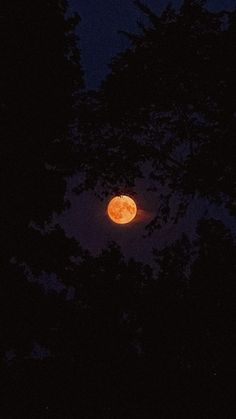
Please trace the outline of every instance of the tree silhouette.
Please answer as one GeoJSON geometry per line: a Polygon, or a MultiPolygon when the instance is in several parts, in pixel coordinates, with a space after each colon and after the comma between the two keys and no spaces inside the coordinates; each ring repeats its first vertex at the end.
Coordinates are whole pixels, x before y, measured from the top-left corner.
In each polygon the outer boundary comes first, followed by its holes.
{"type": "Polygon", "coordinates": [[[40,334],[47,325],[47,316],[40,316],[45,297],[37,285],[28,282],[29,275],[39,275],[44,272],[57,274],[59,278],[70,265],[70,256],[79,254],[79,246],[67,238],[61,228],[52,231],[44,226],[50,220],[53,213],[62,211],[67,204],[65,200],[66,178],[75,169],[75,157],[70,131],[74,116],[75,95],[79,94],[83,86],[83,81],[80,63],[80,56],[74,31],[79,19],[78,15],[66,18],[66,1],[39,2],[23,1],[16,4],[5,2],[1,10],[1,22],[3,30],[1,66],[1,109],[2,113],[1,170],[2,176],[1,225],[2,273],[1,278],[1,312],[2,330],[1,357],[9,349],[24,357],[31,351],[33,339],[39,338],[40,334]]]}
{"type": "Polygon", "coordinates": [[[5,5],[3,25],[5,32],[1,68],[4,78],[1,106],[4,119],[1,164],[4,179],[3,190],[1,242],[3,274],[0,281],[1,304],[1,392],[0,415],[5,419],[24,418],[115,418],[140,419],[146,417],[177,418],[232,417],[234,396],[231,384],[232,379],[234,319],[232,315],[235,299],[235,268],[236,246],[233,237],[221,222],[211,219],[200,220],[194,240],[184,236],[161,251],[155,251],[156,270],[131,259],[125,260],[118,246],[113,242],[97,256],[91,256],[74,240],[67,238],[61,226],[50,226],[51,214],[65,209],[66,177],[78,169],[86,176],[78,190],[87,189],[100,185],[103,193],[125,191],[141,174],[141,164],[148,161],[152,166],[151,178],[164,185],[162,218],[168,220],[169,195],[177,192],[183,212],[190,196],[194,194],[225,202],[232,212],[234,207],[235,183],[233,165],[233,134],[235,124],[233,110],[233,40],[235,29],[235,13],[209,13],[201,2],[185,1],[179,13],[168,7],[161,17],[155,15],[147,7],[137,3],[150,20],[152,28],[142,27],[142,35],[130,35],[133,46],[114,61],[111,73],[99,92],[83,92],[82,74],[74,30],[78,17],[65,19],[66,3],[59,1],[40,2],[5,5]],[[34,279],[43,274],[53,274],[64,284],[63,292],[50,291],[46,294],[34,279]],[[77,145],[72,140],[72,132],[78,134],[77,145]],[[79,127],[73,124],[78,111],[79,127]]]}
{"type": "Polygon", "coordinates": [[[10,418],[19,416],[19,412],[37,417],[108,417],[143,418],[146,412],[153,418],[158,414],[162,417],[218,417],[226,412],[231,416],[234,397],[231,385],[232,381],[234,319],[232,315],[235,298],[235,259],[236,245],[231,235],[221,222],[211,219],[199,222],[196,239],[191,242],[184,236],[170,247],[156,253],[158,268],[157,273],[152,272],[149,267],[131,260],[126,262],[117,246],[113,243],[96,257],[87,254],[74,270],[74,281],[70,280],[75,290],[73,299],[67,300],[62,296],[50,296],[45,309],[51,329],[43,342],[50,350],[50,357],[40,360],[29,359],[13,361],[3,374],[4,382],[5,406],[10,418]],[[8,391],[14,387],[19,394],[14,395],[15,404],[8,403],[14,397],[8,391]],[[13,415],[17,405],[17,416],[13,415]],[[27,398],[24,393],[27,385],[27,398]]]}
{"type": "Polygon", "coordinates": [[[235,12],[211,12],[204,6],[204,1],[186,0],[178,12],[169,6],[160,16],[155,15],[148,7],[137,1],[136,5],[145,13],[149,20],[149,26],[141,25],[139,34],[126,34],[131,42],[130,48],[113,59],[110,73],[102,84],[99,92],[92,95],[87,102],[88,116],[82,114],[80,122],[81,134],[79,144],[86,174],[86,186],[93,186],[99,182],[105,191],[122,191],[133,186],[135,179],[142,175],[142,164],[147,161],[150,182],[154,183],[157,191],[161,190],[160,200],[162,204],[158,215],[152,224],[153,229],[163,222],[164,218],[175,220],[184,213],[192,197],[207,197],[211,202],[224,204],[235,215],[235,173],[234,166],[235,144],[235,85],[234,81],[235,67],[233,56],[235,33],[235,12]],[[174,214],[171,210],[176,196],[180,204],[174,214]]]}

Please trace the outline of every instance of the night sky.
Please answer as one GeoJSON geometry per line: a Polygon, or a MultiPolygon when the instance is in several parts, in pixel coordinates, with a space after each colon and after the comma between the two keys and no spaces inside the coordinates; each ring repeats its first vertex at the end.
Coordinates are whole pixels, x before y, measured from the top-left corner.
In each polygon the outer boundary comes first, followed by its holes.
{"type": "Polygon", "coordinates": [[[226,226],[236,233],[236,226],[235,219],[228,214],[228,211],[218,206],[209,205],[208,200],[196,200],[192,202],[186,215],[180,220],[178,224],[168,224],[163,226],[161,230],[156,230],[151,236],[147,236],[147,232],[144,228],[158,210],[159,203],[156,194],[146,190],[150,183],[144,180],[137,181],[134,190],[134,198],[141,213],[134,221],[126,225],[117,225],[108,219],[106,212],[106,208],[110,198],[101,202],[92,191],[83,193],[77,197],[71,190],[76,184],[77,180],[75,176],[68,185],[68,198],[71,203],[71,207],[60,216],[56,218],[56,222],[60,222],[68,236],[76,238],[81,244],[95,255],[100,253],[101,249],[106,247],[112,240],[119,244],[123,253],[126,258],[132,257],[138,260],[149,264],[153,263],[152,248],[162,249],[168,244],[178,239],[183,232],[187,233],[190,237],[194,234],[197,222],[199,218],[206,216],[214,217],[216,219],[223,220],[226,226]]]}
{"type": "MultiPolygon", "coordinates": [[[[107,218],[106,207],[109,199],[102,202],[92,192],[86,192],[76,197],[71,188],[76,185],[76,177],[68,184],[68,197],[72,206],[58,218],[69,237],[76,237],[84,247],[97,254],[111,241],[115,241],[120,245],[125,257],[132,257],[151,264],[153,260],[152,253],[153,247],[162,248],[167,244],[177,239],[184,232],[190,235],[194,233],[197,220],[203,216],[212,216],[217,219],[223,219],[228,227],[236,231],[235,220],[222,208],[215,206],[209,206],[208,201],[194,201],[183,219],[176,226],[168,224],[148,238],[143,237],[146,233],[145,226],[158,210],[157,195],[147,191],[149,184],[145,179],[136,183],[134,190],[139,210],[146,216],[140,217],[134,222],[129,225],[118,226],[113,223],[107,218]]],[[[87,85],[88,88],[97,88],[107,72],[109,62],[114,55],[128,46],[126,38],[116,32],[119,30],[136,31],[136,20],[141,18],[141,14],[136,9],[131,1],[123,0],[96,1],[92,0],[76,1],[70,0],[74,10],[78,10],[82,19],[79,28],[80,44],[87,85]]],[[[219,10],[223,8],[233,8],[234,0],[225,1],[208,1],[209,7],[215,10],[219,10]]],[[[144,2],[155,11],[161,11],[168,2],[163,0],[159,1],[151,0],[144,2]]],[[[180,2],[176,1],[172,3],[177,6],[180,2]]]]}
{"type": "MultiPolygon", "coordinates": [[[[82,55],[83,65],[85,72],[85,77],[88,88],[97,88],[108,71],[108,65],[114,55],[125,49],[128,45],[127,37],[117,32],[122,30],[134,33],[137,29],[136,21],[144,19],[143,15],[134,5],[132,0],[70,0],[69,2],[72,10],[78,11],[81,17],[81,21],[78,32],[80,37],[80,44],[82,55]]],[[[224,9],[233,9],[235,6],[235,0],[210,0],[207,2],[209,9],[216,11],[224,9]]],[[[156,12],[161,12],[169,2],[168,0],[146,0],[142,2],[147,5],[156,12]]],[[[181,4],[181,0],[172,0],[173,6],[177,7],[181,4]]]]}

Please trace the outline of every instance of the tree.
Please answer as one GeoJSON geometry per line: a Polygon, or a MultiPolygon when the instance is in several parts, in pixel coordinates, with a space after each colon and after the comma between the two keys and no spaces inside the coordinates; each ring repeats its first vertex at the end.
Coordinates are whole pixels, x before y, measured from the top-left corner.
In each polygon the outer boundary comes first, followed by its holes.
{"type": "Polygon", "coordinates": [[[236,246],[232,236],[221,222],[208,218],[199,222],[196,238],[191,242],[185,236],[167,248],[155,253],[158,269],[154,273],[150,268],[132,260],[126,261],[116,245],[112,244],[95,257],[87,253],[65,278],[74,288],[74,297],[68,301],[62,296],[52,295],[36,306],[32,312],[37,316],[31,323],[35,332],[35,320],[40,322],[36,332],[43,328],[40,342],[51,351],[44,359],[18,358],[9,361],[9,365],[4,367],[2,373],[3,392],[5,400],[0,409],[6,409],[5,417],[13,418],[23,414],[37,417],[93,417],[142,418],[147,410],[153,418],[157,413],[166,418],[176,415],[183,417],[189,415],[193,418],[222,415],[225,410],[230,417],[233,399],[232,378],[234,319],[232,315],[235,298],[235,267],[236,246]],[[38,307],[44,308],[39,314],[38,307]]]}
{"type": "Polygon", "coordinates": [[[159,213],[150,226],[154,228],[171,219],[176,222],[178,217],[184,214],[192,197],[203,197],[214,203],[224,204],[232,214],[235,214],[235,120],[235,85],[234,81],[235,65],[233,58],[235,31],[235,12],[226,12],[214,13],[206,9],[203,1],[186,0],[178,12],[168,6],[161,16],[155,15],[148,7],[136,0],[136,5],[145,13],[149,20],[149,26],[140,25],[142,31],[137,34],[126,34],[131,42],[130,48],[113,59],[110,73],[102,84],[99,93],[93,93],[87,103],[88,115],[82,114],[80,121],[81,134],[78,142],[83,162],[86,187],[100,184],[104,192],[113,191],[122,193],[125,189],[133,187],[135,179],[142,176],[143,163],[147,163],[149,180],[156,183],[155,191],[161,190],[159,198],[162,204],[159,213]],[[179,205],[174,211],[174,203],[177,197],[179,205]]]}
{"type": "Polygon", "coordinates": [[[47,225],[53,213],[62,211],[65,207],[66,176],[73,172],[75,166],[73,144],[70,133],[74,115],[75,96],[83,89],[83,75],[80,63],[80,55],[74,30],[80,19],[77,15],[65,18],[67,2],[54,0],[45,2],[28,1],[13,3],[5,2],[1,10],[2,38],[1,76],[1,107],[2,113],[1,168],[2,175],[1,226],[2,272],[1,279],[1,309],[2,331],[1,356],[3,357],[8,348],[23,356],[30,352],[34,338],[47,332],[47,320],[39,315],[46,298],[40,287],[28,282],[30,275],[39,275],[44,272],[57,274],[59,279],[72,264],[69,257],[80,254],[79,246],[72,240],[67,239],[63,231],[59,227],[52,231],[47,225]]]}
{"type": "MultiPolygon", "coordinates": [[[[44,312],[40,316],[47,316],[48,328],[44,330],[42,343],[51,352],[41,360],[30,357],[23,359],[19,357],[9,361],[9,365],[4,367],[2,374],[2,391],[5,396],[0,408],[6,412],[4,417],[11,418],[27,415],[37,417],[50,417],[55,416],[59,418],[70,417],[108,417],[118,409],[121,403],[125,407],[127,402],[122,402],[122,394],[126,398],[125,389],[133,392],[132,386],[134,382],[139,356],[139,329],[140,319],[137,315],[142,301],[142,291],[153,281],[150,268],[132,260],[126,262],[119,249],[114,243],[95,257],[87,254],[74,270],[73,282],[71,277],[67,279],[74,285],[74,299],[67,300],[61,296],[52,296],[43,303],[44,312]],[[11,389],[15,389],[13,395],[11,389]]],[[[41,319],[40,326],[45,327],[41,319]]]]}
{"type": "MultiPolygon", "coordinates": [[[[226,117],[232,122],[230,105],[223,114],[224,92],[230,93],[232,65],[227,48],[226,55],[230,82],[220,90],[214,90],[222,75],[226,81],[226,71],[216,57],[216,46],[223,54],[222,39],[232,48],[234,14],[228,14],[228,27],[219,29],[221,16],[207,12],[199,2],[185,2],[179,14],[169,9],[160,18],[141,5],[155,27],[144,29],[144,35],[133,38],[133,47],[114,63],[112,73],[98,94],[88,93],[85,101],[74,107],[74,101],[81,98],[82,75],[74,35],[74,19],[66,21],[64,3],[55,1],[27,3],[7,6],[8,18],[15,16],[14,33],[7,25],[2,66],[6,82],[1,101],[5,119],[1,163],[7,184],[3,185],[4,201],[1,207],[2,223],[1,244],[4,273],[1,279],[1,393],[5,397],[0,406],[2,417],[12,419],[21,417],[46,418],[123,418],[163,417],[231,417],[230,405],[233,400],[231,386],[233,354],[231,343],[234,327],[231,313],[235,299],[235,243],[231,235],[219,221],[205,220],[199,223],[196,240],[185,237],[162,251],[156,252],[157,272],[133,260],[125,261],[118,247],[112,244],[95,257],[82,250],[76,240],[69,240],[59,226],[50,227],[51,214],[64,208],[66,178],[76,167],[87,175],[83,187],[91,188],[99,178],[104,192],[132,187],[133,180],[141,174],[140,163],[153,160],[153,177],[183,197],[191,195],[185,175],[191,175],[198,153],[204,156],[206,143],[214,151],[213,133],[217,134],[216,121],[219,128],[217,142],[226,126],[226,117]],[[39,286],[28,281],[43,273],[54,274],[67,286],[73,287],[71,297],[64,290],[59,296],[55,291],[46,295],[39,286]],[[76,110],[80,117],[78,147],[71,141],[70,131],[76,110]],[[192,149],[187,146],[190,137],[185,135],[185,128],[197,133],[192,149]],[[219,71],[208,85],[207,73],[217,62],[219,71]],[[206,88],[211,100],[215,107],[204,101],[206,88]],[[175,47],[169,56],[166,52],[171,41],[175,47]],[[174,62],[176,66],[175,81],[170,71],[174,62]],[[193,46],[199,47],[199,55],[191,53],[193,46]],[[196,56],[195,67],[190,66],[191,60],[196,56]],[[103,167],[101,156],[108,157],[103,167]],[[213,401],[207,398],[210,389],[213,401]],[[155,70],[161,66],[159,77],[155,70]],[[140,81],[146,81],[143,89],[140,81]],[[160,134],[160,142],[154,139],[160,134]]],[[[211,179],[198,190],[212,199],[211,179]]],[[[221,184],[215,193],[225,192],[221,184]]],[[[220,162],[217,149],[216,154],[218,166],[220,162]]]]}

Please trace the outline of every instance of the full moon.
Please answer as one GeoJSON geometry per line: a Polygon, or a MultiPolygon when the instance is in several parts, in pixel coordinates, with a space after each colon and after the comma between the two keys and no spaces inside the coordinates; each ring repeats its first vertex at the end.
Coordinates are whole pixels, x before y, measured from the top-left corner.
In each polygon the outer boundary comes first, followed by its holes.
{"type": "Polygon", "coordinates": [[[137,213],[137,208],[136,204],[133,199],[128,196],[124,195],[120,195],[122,196],[116,196],[112,198],[108,205],[107,210],[109,218],[114,222],[118,224],[126,224],[132,221],[135,217],[137,213]]]}

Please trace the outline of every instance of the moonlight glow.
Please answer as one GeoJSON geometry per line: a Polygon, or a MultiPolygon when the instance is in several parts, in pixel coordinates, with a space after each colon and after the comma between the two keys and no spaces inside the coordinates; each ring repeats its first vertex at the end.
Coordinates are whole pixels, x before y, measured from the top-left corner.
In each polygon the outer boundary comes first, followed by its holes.
{"type": "Polygon", "coordinates": [[[126,224],[132,221],[135,217],[137,213],[137,207],[133,199],[128,196],[124,195],[120,195],[122,196],[117,196],[111,199],[111,200],[108,205],[107,210],[108,215],[110,219],[114,222],[118,224],[126,224]]]}

